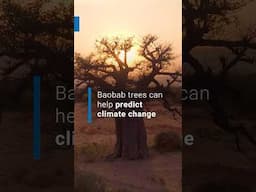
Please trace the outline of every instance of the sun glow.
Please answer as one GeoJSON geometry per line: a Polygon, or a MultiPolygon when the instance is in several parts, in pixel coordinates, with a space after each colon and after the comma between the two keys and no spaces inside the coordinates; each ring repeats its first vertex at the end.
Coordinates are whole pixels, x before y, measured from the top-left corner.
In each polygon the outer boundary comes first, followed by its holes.
{"type": "MultiPolygon", "coordinates": [[[[134,47],[132,47],[127,53],[127,63],[128,65],[132,65],[134,63],[138,56],[137,49],[134,47]]],[[[125,59],[125,52],[123,49],[119,55],[119,59],[123,61],[124,63],[125,59]]]]}
{"type": "MultiPolygon", "coordinates": [[[[122,41],[127,39],[132,38],[132,45],[131,49],[127,51],[126,59],[127,65],[132,66],[133,66],[133,64],[141,58],[139,55],[139,41],[136,37],[135,33],[130,32],[126,31],[120,31],[116,30],[115,32],[110,31],[112,32],[103,33],[100,35],[98,39],[100,39],[104,38],[112,40],[113,39],[118,38],[122,44],[122,41]]],[[[117,50],[116,55],[117,53],[118,58],[123,62],[125,62],[125,51],[123,50],[117,50]]],[[[108,60],[111,62],[116,62],[114,58],[108,60]]]]}

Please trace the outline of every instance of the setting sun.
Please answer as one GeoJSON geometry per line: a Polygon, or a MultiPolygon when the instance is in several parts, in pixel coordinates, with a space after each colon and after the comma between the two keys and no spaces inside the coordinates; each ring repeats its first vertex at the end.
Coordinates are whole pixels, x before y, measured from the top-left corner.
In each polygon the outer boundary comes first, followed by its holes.
{"type": "MultiPolygon", "coordinates": [[[[177,55],[181,55],[181,42],[182,36],[181,15],[182,11],[181,6],[182,0],[139,0],[141,1],[133,0],[128,1],[110,0],[75,0],[75,15],[80,16],[80,32],[75,34],[75,52],[78,52],[84,55],[88,54],[94,50],[95,40],[102,37],[115,36],[123,37],[130,36],[141,37],[149,33],[157,35],[164,41],[172,41],[174,51],[177,55]],[[170,19],[171,24],[166,23],[166,18],[170,19]],[[125,7],[125,9],[120,9],[120,7],[125,7]]],[[[131,56],[136,51],[132,51],[133,53],[129,53],[129,62],[138,57],[131,56]]]]}
{"type": "MultiPolygon", "coordinates": [[[[137,49],[134,47],[132,47],[131,50],[130,49],[127,53],[127,64],[130,65],[136,60],[138,56],[137,49]]],[[[123,62],[125,59],[125,52],[123,49],[119,55],[119,57],[123,62]]]]}

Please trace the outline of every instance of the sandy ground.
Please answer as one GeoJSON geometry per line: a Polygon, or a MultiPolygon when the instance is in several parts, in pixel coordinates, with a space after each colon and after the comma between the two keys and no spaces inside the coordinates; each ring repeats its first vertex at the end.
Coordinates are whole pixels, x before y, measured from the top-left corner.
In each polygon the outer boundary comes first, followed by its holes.
{"type": "Polygon", "coordinates": [[[118,160],[113,162],[109,162],[99,161],[92,163],[85,163],[78,166],[78,172],[86,172],[95,173],[105,179],[110,186],[114,189],[122,189],[137,192],[145,192],[143,191],[154,192],[174,191],[181,192],[181,157],[180,153],[173,153],[175,154],[161,155],[154,155],[153,157],[151,153],[151,158],[147,160],[135,161],[130,161],[118,160]]]}
{"type": "MultiPolygon", "coordinates": [[[[86,121],[86,105],[83,103],[77,103],[75,106],[75,155],[76,158],[75,167],[76,176],[83,173],[92,173],[102,177],[111,188],[117,191],[150,192],[181,192],[181,152],[177,152],[162,154],[150,149],[150,158],[146,160],[141,160],[129,161],[125,160],[105,161],[104,156],[114,150],[115,138],[114,119],[97,119],[94,115],[92,124],[88,125],[86,121]],[[102,156],[95,154],[92,159],[88,158],[90,155],[87,150],[92,148],[87,146],[96,146],[97,153],[102,153],[102,156]]],[[[151,103],[150,110],[154,109],[159,115],[155,120],[146,120],[145,123],[147,131],[148,140],[148,144],[151,149],[154,137],[159,133],[172,130],[181,135],[181,119],[177,120],[173,119],[171,114],[167,111],[158,103],[151,103]]]]}

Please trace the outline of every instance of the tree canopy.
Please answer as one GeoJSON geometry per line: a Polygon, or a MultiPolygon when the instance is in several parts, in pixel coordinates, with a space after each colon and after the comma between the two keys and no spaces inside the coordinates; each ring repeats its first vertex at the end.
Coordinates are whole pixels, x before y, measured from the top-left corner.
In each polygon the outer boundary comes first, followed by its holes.
{"type": "MultiPolygon", "coordinates": [[[[253,1],[249,0],[245,0],[241,1],[237,0],[183,0],[183,69],[186,69],[189,65],[194,71],[193,75],[183,75],[183,87],[187,89],[195,88],[198,89],[208,89],[210,93],[210,98],[207,102],[209,107],[215,124],[222,129],[235,136],[237,148],[240,150],[239,135],[243,135],[250,143],[256,145],[256,142],[251,133],[248,131],[248,127],[239,121],[241,117],[236,115],[233,107],[238,107],[243,102],[240,96],[242,91],[235,84],[236,80],[229,78],[232,73],[230,72],[237,66],[243,66],[247,64],[255,67],[256,60],[255,55],[256,45],[255,41],[256,35],[256,25],[248,29],[237,38],[232,38],[230,34],[227,35],[224,34],[226,28],[231,34],[234,24],[237,31],[243,27],[236,22],[238,17],[236,13],[253,1]],[[200,55],[193,54],[193,49],[202,47],[227,49],[230,54],[225,54],[219,51],[220,52],[211,51],[211,54],[218,57],[217,65],[221,68],[215,71],[211,65],[209,60],[202,61],[199,57],[203,57],[204,51],[201,49],[200,55]],[[232,108],[227,104],[232,103],[232,108]],[[233,80],[233,84],[229,82],[233,80]]],[[[243,77],[242,81],[244,81],[248,77],[243,77]]],[[[250,103],[250,107],[252,107],[254,103],[250,103]]],[[[250,73],[249,68],[246,72],[250,73]]]]}
{"type": "Polygon", "coordinates": [[[107,38],[102,38],[96,42],[96,51],[84,58],[80,54],[76,54],[75,59],[75,79],[90,86],[110,88],[122,88],[144,90],[150,87],[159,87],[169,86],[175,82],[177,82],[180,76],[180,72],[176,71],[170,72],[173,61],[175,57],[172,47],[170,44],[159,43],[158,37],[153,35],[145,35],[139,43],[135,43],[134,37],[128,37],[123,39],[119,37],[107,38]],[[138,46],[136,59],[133,63],[129,63],[128,57],[129,51],[135,47],[138,46]],[[167,76],[166,82],[159,80],[158,76],[167,76]]]}
{"type": "Polygon", "coordinates": [[[16,78],[21,79],[25,77],[31,76],[31,74],[40,74],[44,76],[51,74],[56,77],[61,78],[67,77],[73,67],[69,64],[73,62],[73,51],[73,5],[72,1],[65,1],[41,0],[29,1],[1,0],[0,15],[1,19],[0,26],[0,56],[4,65],[1,66],[1,79],[16,78]],[[24,67],[28,70],[22,70],[22,74],[18,76],[15,72],[24,67]],[[4,62],[3,57],[7,57],[9,62],[4,62]]]}

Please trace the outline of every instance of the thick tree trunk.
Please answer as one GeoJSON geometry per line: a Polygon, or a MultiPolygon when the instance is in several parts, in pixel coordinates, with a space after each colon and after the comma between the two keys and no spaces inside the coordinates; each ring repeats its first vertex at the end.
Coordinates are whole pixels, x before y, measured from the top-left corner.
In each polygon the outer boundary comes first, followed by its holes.
{"type": "Polygon", "coordinates": [[[116,158],[133,159],[141,159],[146,158],[148,157],[147,138],[146,131],[143,118],[118,118],[115,120],[116,132],[116,143],[114,155],[116,158]]]}

